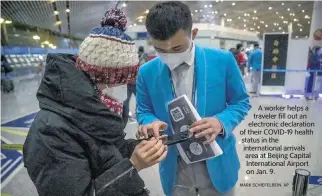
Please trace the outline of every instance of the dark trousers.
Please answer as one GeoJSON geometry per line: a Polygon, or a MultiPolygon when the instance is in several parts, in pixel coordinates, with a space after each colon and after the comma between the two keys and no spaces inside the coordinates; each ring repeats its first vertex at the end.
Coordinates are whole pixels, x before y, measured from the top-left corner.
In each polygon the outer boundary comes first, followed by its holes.
{"type": "Polygon", "coordinates": [[[136,97],[136,84],[128,84],[127,87],[127,99],[124,101],[123,106],[123,117],[126,123],[128,121],[129,115],[129,104],[131,96],[133,93],[136,97]]]}

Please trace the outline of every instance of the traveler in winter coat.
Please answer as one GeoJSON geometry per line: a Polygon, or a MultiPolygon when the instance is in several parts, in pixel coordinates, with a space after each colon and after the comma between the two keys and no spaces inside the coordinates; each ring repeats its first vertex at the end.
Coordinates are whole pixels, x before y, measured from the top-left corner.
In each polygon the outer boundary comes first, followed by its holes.
{"type": "Polygon", "coordinates": [[[47,56],[45,73],[37,93],[40,109],[30,129],[23,149],[25,166],[31,179],[34,183],[40,196],[145,196],[149,194],[137,171],[153,165],[164,159],[168,150],[161,140],[156,139],[146,140],[140,143],[135,140],[125,140],[124,128],[126,124],[122,117],[122,98],[111,93],[121,85],[125,85],[136,79],[139,61],[134,43],[129,36],[124,33],[126,18],[123,12],[117,9],[111,9],[105,15],[101,23],[102,27],[95,28],[87,38],[82,43],[77,57],[66,54],[51,54],[47,56]]]}

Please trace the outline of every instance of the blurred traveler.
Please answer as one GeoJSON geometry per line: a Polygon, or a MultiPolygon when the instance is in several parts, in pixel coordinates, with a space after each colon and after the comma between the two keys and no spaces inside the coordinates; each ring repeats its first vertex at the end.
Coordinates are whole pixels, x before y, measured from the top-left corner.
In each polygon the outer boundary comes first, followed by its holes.
{"type": "Polygon", "coordinates": [[[252,94],[253,93],[257,93],[260,82],[261,74],[262,55],[262,51],[259,47],[259,44],[255,43],[257,44],[254,44],[254,49],[252,53],[251,53],[248,61],[251,72],[252,94]]]}
{"type": "Polygon", "coordinates": [[[14,91],[14,84],[12,79],[9,78],[11,77],[7,77],[7,73],[8,74],[13,71],[13,69],[8,62],[5,56],[3,55],[1,55],[1,74],[3,74],[3,76],[1,78],[1,89],[4,93],[8,93],[14,91]]]}
{"type": "Polygon", "coordinates": [[[192,29],[192,20],[191,13],[187,5],[177,1],[157,3],[154,7],[150,9],[146,19],[146,27],[159,57],[152,60],[140,67],[137,82],[137,120],[141,126],[136,137],[146,137],[147,130],[153,129],[154,136],[159,136],[159,131],[164,129],[166,134],[172,134],[172,130],[168,127],[170,118],[167,109],[168,102],[178,96],[185,94],[190,98],[203,119],[193,124],[190,131],[194,133],[198,132],[199,137],[208,136],[210,142],[216,141],[224,151],[223,155],[209,160],[191,164],[186,164],[181,157],[175,145],[169,147],[169,151],[166,159],[160,163],[160,175],[164,193],[168,196],[197,196],[226,196],[234,195],[234,187],[238,179],[238,171],[240,167],[235,145],[235,137],[233,133],[234,128],[243,120],[250,108],[249,99],[244,83],[234,57],[230,52],[219,49],[206,48],[196,45],[193,41],[197,34],[198,29],[192,29]]]}
{"type": "Polygon", "coordinates": [[[23,148],[24,162],[31,179],[34,183],[40,196],[88,196],[92,195],[113,196],[147,196],[148,192],[145,188],[144,183],[137,172],[153,165],[164,159],[168,150],[161,140],[153,139],[139,143],[135,140],[125,140],[124,128],[126,124],[122,118],[122,98],[110,93],[119,86],[127,84],[135,80],[137,74],[139,60],[134,43],[130,37],[124,33],[126,18],[123,12],[117,8],[107,11],[101,23],[101,27],[93,29],[90,35],[81,44],[78,58],[68,54],[48,54],[45,74],[37,94],[41,109],[32,124],[23,148]]]}
{"type": "Polygon", "coordinates": [[[247,61],[246,56],[243,51],[244,50],[243,45],[244,44],[237,44],[236,47],[236,53],[235,55],[237,59],[237,63],[240,70],[243,76],[245,75],[245,71],[246,63],[247,61]]]}
{"type": "MultiPolygon", "coordinates": [[[[322,55],[321,48],[317,46],[314,46],[309,54],[309,61],[307,69],[311,71],[315,71],[322,70],[322,62],[321,57],[322,55]]],[[[321,74],[317,74],[317,72],[309,72],[309,76],[306,90],[308,94],[309,93],[311,93],[315,90],[312,88],[316,88],[314,86],[315,83],[313,82],[316,80],[316,76],[321,74]]]]}
{"type": "MultiPolygon", "coordinates": [[[[127,97],[125,101],[124,102],[124,118],[125,122],[127,122],[129,117],[133,118],[132,117],[133,115],[131,114],[130,116],[130,109],[129,107],[130,99],[133,93],[136,97],[136,85],[135,81],[127,85],[127,97]]],[[[149,59],[147,55],[144,51],[144,47],[142,46],[140,46],[138,50],[139,62],[139,64],[140,66],[149,61],[149,59]]]]}

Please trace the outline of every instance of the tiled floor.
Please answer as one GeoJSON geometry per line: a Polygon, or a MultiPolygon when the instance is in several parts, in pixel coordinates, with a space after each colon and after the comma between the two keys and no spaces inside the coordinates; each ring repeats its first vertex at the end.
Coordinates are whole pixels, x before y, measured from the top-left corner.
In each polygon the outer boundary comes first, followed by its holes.
{"type": "MultiPolygon", "coordinates": [[[[309,161],[309,166],[304,168],[310,170],[311,175],[322,176],[322,145],[321,141],[322,135],[322,100],[316,102],[299,99],[288,100],[276,98],[252,98],[251,102],[253,107],[248,116],[235,130],[237,140],[237,144],[238,153],[240,157],[241,167],[238,184],[236,186],[236,196],[291,196],[291,187],[292,177],[295,167],[274,167],[275,175],[254,175],[246,174],[246,170],[255,169],[269,169],[261,167],[247,167],[245,164],[245,153],[242,147],[253,144],[244,144],[240,141],[246,136],[240,136],[240,130],[249,129],[248,123],[253,120],[253,115],[257,110],[259,105],[274,105],[285,106],[289,105],[308,106],[310,111],[301,113],[307,113],[308,119],[316,124],[312,129],[315,135],[309,136],[296,136],[288,135],[278,136],[280,143],[274,145],[297,145],[302,144],[307,148],[307,152],[311,152],[312,157],[309,161]],[[256,188],[252,187],[246,188],[240,186],[240,183],[282,183],[283,187],[277,188],[256,188]]],[[[38,104],[35,95],[38,83],[34,80],[21,82],[16,85],[17,89],[15,93],[9,94],[2,94],[1,107],[1,123],[38,110],[38,104]]],[[[29,179],[25,169],[22,165],[14,173],[10,181],[2,185],[2,193],[7,193],[13,196],[36,196],[37,193],[32,183],[29,179]]],[[[151,192],[151,196],[160,196],[164,195],[161,188],[158,171],[158,165],[140,172],[145,182],[147,187],[151,192]]],[[[25,133],[15,134],[9,132],[1,131],[1,137],[13,143],[23,143],[25,138],[25,133]]],[[[316,186],[310,185],[309,196],[322,196],[322,186],[316,186]]],[[[137,127],[137,123],[133,122],[126,127],[127,137],[133,138],[137,127]]],[[[266,136],[261,133],[260,138],[268,138],[271,136],[266,136]]],[[[133,99],[131,105],[132,110],[135,104],[133,99]]],[[[27,130],[20,130],[26,133],[27,130]]]]}

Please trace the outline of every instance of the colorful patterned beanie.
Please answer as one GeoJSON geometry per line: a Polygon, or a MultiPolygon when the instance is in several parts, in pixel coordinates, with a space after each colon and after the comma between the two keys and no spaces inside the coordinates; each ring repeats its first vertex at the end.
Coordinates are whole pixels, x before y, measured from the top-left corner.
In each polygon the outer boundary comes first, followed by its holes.
{"type": "MultiPolygon", "coordinates": [[[[92,81],[96,84],[103,84],[109,86],[121,85],[130,83],[136,80],[139,66],[139,60],[136,46],[131,37],[124,33],[127,21],[126,17],[123,11],[119,9],[110,9],[105,14],[101,21],[101,27],[93,29],[89,36],[83,41],[79,49],[79,54],[75,64],[77,68],[87,73],[92,81]]],[[[101,102],[112,111],[122,115],[123,109],[123,105],[115,99],[100,90],[99,95],[101,102]]]]}
{"type": "Polygon", "coordinates": [[[135,80],[137,75],[139,61],[136,47],[131,37],[124,33],[127,20],[123,11],[119,9],[110,9],[105,14],[101,22],[101,27],[93,29],[89,36],[83,41],[79,49],[79,55],[76,64],[78,68],[88,73],[91,79],[96,83],[100,83],[108,85],[116,85],[129,83],[135,80]]]}

